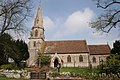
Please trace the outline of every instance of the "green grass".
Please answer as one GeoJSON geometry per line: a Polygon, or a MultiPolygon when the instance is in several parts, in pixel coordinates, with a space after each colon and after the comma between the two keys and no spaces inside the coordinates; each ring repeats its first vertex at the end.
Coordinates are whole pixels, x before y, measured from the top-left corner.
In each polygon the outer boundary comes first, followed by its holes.
{"type": "Polygon", "coordinates": [[[60,72],[71,72],[80,73],[78,72],[84,73],[93,72],[98,73],[100,71],[96,69],[81,68],[62,68],[61,67],[60,72]]]}
{"type": "Polygon", "coordinates": [[[33,69],[31,68],[23,68],[23,70],[31,71],[33,69]]]}

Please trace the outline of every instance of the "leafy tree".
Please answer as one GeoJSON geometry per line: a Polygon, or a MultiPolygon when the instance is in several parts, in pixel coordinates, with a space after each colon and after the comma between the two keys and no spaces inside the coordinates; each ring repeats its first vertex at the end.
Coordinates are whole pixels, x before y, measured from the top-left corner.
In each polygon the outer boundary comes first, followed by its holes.
{"type": "Polygon", "coordinates": [[[113,42],[113,49],[111,51],[112,54],[116,54],[120,55],[120,40],[116,40],[114,44],[113,42]]]}
{"type": "MultiPolygon", "coordinates": [[[[18,64],[23,60],[27,60],[29,58],[29,54],[27,45],[24,41],[17,39],[19,40],[15,41],[15,43],[18,49],[19,49],[19,53],[18,56],[19,54],[19,59],[14,59],[17,64],[18,62],[18,64]]],[[[13,56],[13,58],[14,58],[14,57],[13,56]]]]}
{"type": "Polygon", "coordinates": [[[103,70],[101,70],[102,72],[111,73],[116,73],[120,72],[120,39],[119,41],[115,41],[115,43],[113,43],[113,49],[111,51],[112,54],[109,56],[108,56],[106,61],[103,66],[104,66],[103,70]]]}
{"type": "Polygon", "coordinates": [[[97,19],[91,22],[91,28],[95,28],[96,30],[106,32],[106,33],[111,32],[109,31],[113,28],[118,28],[120,25],[120,1],[118,0],[93,0],[95,1],[98,8],[100,8],[104,9],[104,11],[101,15],[97,17],[97,19]]]}
{"type": "Polygon", "coordinates": [[[107,59],[104,69],[107,73],[118,73],[119,72],[120,74],[120,55],[116,54],[111,54],[107,59]]]}
{"type": "Polygon", "coordinates": [[[17,65],[18,65],[20,61],[25,60],[29,58],[29,54],[27,45],[24,41],[20,40],[14,41],[16,40],[13,40],[11,36],[9,34],[5,33],[2,35],[0,35],[0,49],[1,47],[0,51],[0,55],[1,59],[0,59],[1,61],[0,65],[7,63],[8,63],[8,59],[9,57],[13,59],[17,65]]]}
{"type": "Polygon", "coordinates": [[[46,55],[42,55],[41,54],[40,59],[41,66],[50,66],[50,56],[46,55]]]}
{"type": "Polygon", "coordinates": [[[4,50],[4,49],[2,45],[0,45],[0,65],[5,64],[9,63],[8,62],[7,54],[6,56],[4,50]]]}
{"type": "Polygon", "coordinates": [[[0,33],[3,33],[8,30],[10,31],[11,30],[18,31],[22,31],[22,33],[25,29],[25,21],[28,17],[29,15],[30,17],[30,13],[32,9],[31,5],[32,1],[33,0],[0,0],[0,33]]]}
{"type": "Polygon", "coordinates": [[[16,48],[16,45],[14,44],[14,41],[11,36],[8,34],[7,33],[4,33],[3,35],[0,35],[0,47],[1,49],[0,49],[0,55],[2,57],[1,59],[2,61],[1,64],[4,64],[4,61],[5,61],[6,64],[9,56],[10,57],[10,56],[15,56],[16,59],[19,59],[18,53],[19,53],[17,48],[16,48]],[[2,58],[4,59],[2,60],[2,58]],[[5,60],[3,61],[3,60],[5,60]]]}

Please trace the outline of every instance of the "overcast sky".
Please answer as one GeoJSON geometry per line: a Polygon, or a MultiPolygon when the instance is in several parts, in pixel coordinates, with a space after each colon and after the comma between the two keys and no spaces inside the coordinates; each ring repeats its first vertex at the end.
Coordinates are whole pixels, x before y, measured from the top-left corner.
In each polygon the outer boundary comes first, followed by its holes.
{"type": "MultiPolygon", "coordinates": [[[[120,35],[118,30],[114,29],[108,34],[100,34],[100,32],[96,32],[95,29],[90,28],[89,23],[92,20],[101,13],[102,13],[103,10],[102,9],[98,9],[95,4],[96,3],[91,0],[41,0],[41,5],[43,18],[43,22],[45,30],[45,39],[48,40],[86,40],[88,44],[107,44],[107,43],[111,46],[113,42],[114,41],[119,39],[120,35]]],[[[33,24],[34,21],[33,21],[37,11],[38,6],[40,2],[40,0],[35,0],[34,5],[35,3],[35,7],[33,11],[34,13],[33,12],[34,17],[28,22],[29,24],[29,31],[32,28],[33,24]]]]}

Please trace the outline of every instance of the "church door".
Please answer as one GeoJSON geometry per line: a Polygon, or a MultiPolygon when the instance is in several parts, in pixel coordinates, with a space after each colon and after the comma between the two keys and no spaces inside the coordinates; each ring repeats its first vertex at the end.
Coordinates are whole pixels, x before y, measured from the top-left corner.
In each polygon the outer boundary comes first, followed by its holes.
{"type": "Polygon", "coordinates": [[[54,61],[54,67],[57,67],[58,63],[59,63],[57,57],[54,61]]]}

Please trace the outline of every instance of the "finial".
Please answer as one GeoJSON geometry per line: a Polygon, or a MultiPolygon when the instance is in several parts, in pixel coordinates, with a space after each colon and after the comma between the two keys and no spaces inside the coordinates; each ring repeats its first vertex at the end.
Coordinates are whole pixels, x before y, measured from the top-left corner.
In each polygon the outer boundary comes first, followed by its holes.
{"type": "Polygon", "coordinates": [[[42,10],[41,9],[41,5],[42,6],[41,0],[39,0],[39,4],[38,9],[42,10]]]}
{"type": "Polygon", "coordinates": [[[40,8],[41,6],[41,0],[40,0],[39,5],[40,8]]]}

